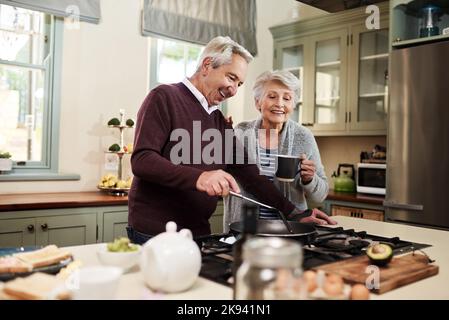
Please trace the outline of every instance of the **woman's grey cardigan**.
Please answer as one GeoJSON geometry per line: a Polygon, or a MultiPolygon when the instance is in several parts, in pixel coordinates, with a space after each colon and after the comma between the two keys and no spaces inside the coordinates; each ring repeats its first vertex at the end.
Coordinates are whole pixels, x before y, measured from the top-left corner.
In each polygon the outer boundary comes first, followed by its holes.
{"type": "MultiPolygon", "coordinates": [[[[285,155],[293,155],[298,156],[304,154],[316,164],[316,173],[312,181],[306,185],[302,185],[298,174],[294,182],[290,183],[291,194],[290,201],[293,203],[301,210],[307,209],[307,205],[305,196],[313,202],[323,202],[327,195],[329,187],[315,139],[310,130],[289,119],[285,124],[280,134],[279,147],[278,153],[285,155]]],[[[257,131],[261,128],[262,118],[238,124],[235,129],[235,134],[240,141],[244,141],[249,155],[253,157],[260,169],[258,141],[258,136],[257,131]]],[[[240,220],[242,207],[242,199],[231,196],[224,197],[224,231],[228,232],[230,223],[240,220]]],[[[275,177],[274,183],[281,191],[279,182],[275,177]]],[[[240,187],[243,194],[248,196],[252,196],[246,192],[240,187]]],[[[262,202],[264,199],[257,199],[262,202]]]]}

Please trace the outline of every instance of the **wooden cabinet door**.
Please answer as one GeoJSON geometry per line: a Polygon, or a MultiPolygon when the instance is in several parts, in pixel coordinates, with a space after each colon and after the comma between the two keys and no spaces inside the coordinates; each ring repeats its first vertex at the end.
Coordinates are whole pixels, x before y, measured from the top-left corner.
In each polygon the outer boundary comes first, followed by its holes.
{"type": "Polygon", "coordinates": [[[96,242],[97,227],[96,220],[96,212],[83,214],[72,214],[57,216],[36,217],[36,243],[39,245],[45,245],[54,244],[61,247],[64,246],[69,246],[89,244],[96,242]]]}
{"type": "Polygon", "coordinates": [[[365,219],[375,220],[380,221],[384,221],[384,212],[382,211],[365,209],[361,209],[361,217],[365,219]]]}
{"type": "Polygon", "coordinates": [[[8,219],[0,220],[0,247],[10,247],[31,246],[36,244],[35,218],[24,218],[22,219],[8,219]]]}
{"type": "Polygon", "coordinates": [[[103,242],[111,242],[115,239],[121,237],[127,237],[126,227],[128,224],[128,211],[120,211],[118,212],[104,212],[103,217],[103,242]]]}
{"type": "Polygon", "coordinates": [[[351,207],[339,206],[332,205],[331,211],[331,215],[340,216],[346,216],[365,219],[380,221],[384,221],[384,212],[380,210],[375,210],[360,208],[351,207]]]}

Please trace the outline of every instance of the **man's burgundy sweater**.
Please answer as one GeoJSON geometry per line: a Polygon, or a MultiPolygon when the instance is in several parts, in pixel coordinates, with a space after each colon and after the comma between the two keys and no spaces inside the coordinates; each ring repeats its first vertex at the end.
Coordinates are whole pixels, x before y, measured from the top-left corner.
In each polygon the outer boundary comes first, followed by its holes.
{"type": "MultiPolygon", "coordinates": [[[[129,195],[129,225],[140,232],[152,235],[165,231],[165,224],[169,221],[176,221],[178,229],[187,228],[191,230],[194,236],[210,234],[210,227],[208,221],[216,208],[218,197],[213,197],[196,189],[196,184],[201,172],[221,169],[230,172],[244,188],[260,200],[288,214],[294,209],[294,205],[282,196],[276,188],[265,176],[259,175],[258,167],[253,164],[226,164],[223,160],[218,164],[206,164],[201,160],[200,164],[193,164],[193,121],[201,121],[201,134],[208,129],[218,129],[224,138],[226,129],[233,129],[226,122],[221,112],[217,110],[208,115],[199,102],[183,83],[169,85],[161,85],[150,92],[144,101],[138,113],[135,134],[134,149],[131,159],[131,164],[134,178],[129,195]],[[190,163],[173,164],[170,159],[170,151],[180,140],[170,141],[172,131],[181,127],[188,131],[190,136],[190,163]]],[[[211,142],[201,141],[201,150],[211,142]]]]}

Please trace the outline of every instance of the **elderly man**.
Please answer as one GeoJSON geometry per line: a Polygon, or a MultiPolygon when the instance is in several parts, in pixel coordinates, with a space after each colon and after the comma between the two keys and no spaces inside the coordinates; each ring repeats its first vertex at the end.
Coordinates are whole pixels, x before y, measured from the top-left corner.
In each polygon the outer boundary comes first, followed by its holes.
{"type": "Polygon", "coordinates": [[[219,196],[227,196],[230,190],[240,193],[235,177],[245,189],[263,201],[302,222],[313,222],[316,217],[301,213],[291,202],[284,198],[266,177],[259,175],[258,166],[247,162],[243,164],[229,163],[225,160],[212,162],[197,157],[202,155],[210,142],[200,138],[206,131],[215,130],[225,137],[225,131],[233,129],[218,109],[220,103],[236,94],[238,88],[245,82],[248,64],[253,58],[248,51],[228,37],[218,37],[211,40],[203,51],[195,74],[181,83],[159,86],[151,91],[143,102],[138,114],[135,133],[134,150],[131,159],[132,170],[135,176],[129,195],[129,225],[127,229],[129,238],[136,243],[143,243],[151,237],[165,230],[165,224],[169,221],[175,221],[179,228],[189,228],[195,236],[210,234],[209,218],[215,210],[219,196]],[[181,130],[188,133],[190,150],[181,150],[179,155],[179,141],[173,138],[173,132],[181,130]],[[173,160],[174,155],[180,156],[173,160]]]}

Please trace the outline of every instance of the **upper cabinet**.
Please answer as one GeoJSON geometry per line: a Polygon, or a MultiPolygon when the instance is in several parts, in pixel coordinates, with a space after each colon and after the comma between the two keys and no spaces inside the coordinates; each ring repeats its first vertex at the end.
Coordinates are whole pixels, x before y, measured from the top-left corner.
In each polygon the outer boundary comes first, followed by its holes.
{"type": "Polygon", "coordinates": [[[393,49],[398,48],[415,45],[423,44],[429,42],[445,40],[449,39],[449,0],[390,0],[390,7],[391,16],[390,27],[390,36],[393,49]]]}
{"type": "Polygon", "coordinates": [[[367,29],[365,22],[371,14],[365,12],[366,8],[362,8],[291,23],[270,28],[274,39],[274,69],[286,69],[299,76],[301,84],[300,102],[292,117],[312,130],[316,136],[337,135],[386,135],[386,118],[388,106],[388,91],[387,87],[389,46],[388,35],[388,3],[380,3],[379,29],[367,29]]]}

